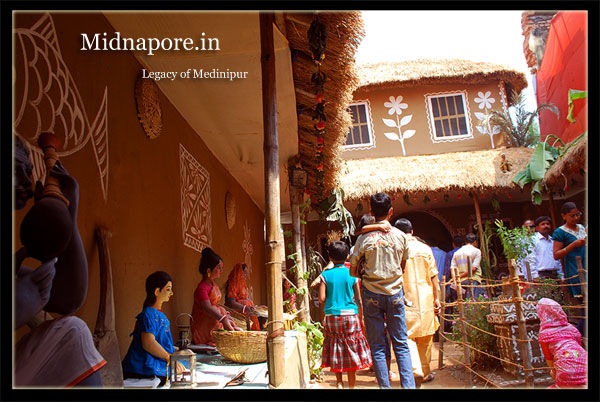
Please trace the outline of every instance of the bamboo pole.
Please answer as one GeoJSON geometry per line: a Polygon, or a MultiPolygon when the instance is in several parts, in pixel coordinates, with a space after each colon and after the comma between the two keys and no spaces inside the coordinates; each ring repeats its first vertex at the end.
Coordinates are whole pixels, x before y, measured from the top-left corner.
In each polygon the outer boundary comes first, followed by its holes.
{"type": "Polygon", "coordinates": [[[480,248],[483,248],[484,244],[483,228],[480,208],[479,199],[478,201],[479,194],[475,191],[473,192],[472,192],[475,210],[478,228],[478,232],[480,245],[480,248]]]}
{"type": "MultiPolygon", "coordinates": [[[[475,210],[477,222],[478,229],[479,243],[480,249],[482,253],[482,262],[484,259],[489,262],[489,253],[488,246],[485,242],[483,230],[483,225],[481,215],[479,200],[479,195],[476,191],[472,192],[475,210]]],[[[486,288],[486,292],[491,299],[492,295],[489,289],[490,288],[486,288]]],[[[492,279],[486,276],[486,284],[488,279],[492,279]]],[[[489,273],[491,276],[491,265],[489,268],[490,272],[489,273]]],[[[484,274],[483,271],[482,269],[482,274],[484,274]]]]}
{"type": "Polygon", "coordinates": [[[290,200],[292,216],[292,238],[293,250],[296,255],[296,267],[295,278],[297,289],[306,289],[307,293],[305,294],[297,293],[298,315],[299,320],[303,322],[307,322],[310,315],[307,311],[308,305],[308,289],[304,277],[305,272],[303,263],[304,257],[302,253],[301,225],[300,220],[299,204],[302,202],[303,194],[302,189],[298,189],[291,186],[290,183],[290,200]]]}
{"type": "Polygon", "coordinates": [[[446,297],[445,293],[446,281],[445,274],[442,277],[442,284],[440,288],[440,297],[441,295],[440,302],[441,306],[440,313],[440,317],[439,338],[439,354],[438,369],[442,369],[444,365],[443,363],[444,345],[444,339],[443,334],[444,336],[445,321],[446,297]]]}
{"type": "Polygon", "coordinates": [[[472,269],[471,257],[467,257],[468,276],[470,288],[469,286],[469,292],[471,296],[472,300],[475,300],[473,283],[472,274],[473,274],[472,269]]]}
{"type": "Polygon", "coordinates": [[[464,306],[463,302],[461,282],[458,276],[458,272],[455,271],[457,294],[459,317],[461,324],[461,331],[463,343],[463,352],[465,363],[465,373],[468,383],[470,389],[472,385],[472,375],[470,369],[471,365],[470,354],[470,349],[468,345],[468,342],[466,330],[466,325],[464,319],[464,306]]]}
{"type": "Polygon", "coordinates": [[[585,283],[584,271],[581,257],[580,256],[576,256],[576,261],[578,268],[578,273],[580,281],[580,285],[582,296],[582,298],[585,304],[585,300],[586,292],[583,283],[585,283]]]}
{"type": "MultiPolygon", "coordinates": [[[[578,273],[580,281],[580,286],[582,297],[582,308],[580,309],[582,317],[587,317],[587,307],[586,296],[587,292],[583,283],[585,283],[584,271],[581,257],[576,255],[576,260],[578,268],[578,273]]],[[[587,340],[584,338],[582,338],[582,343],[583,341],[586,345],[587,348],[587,340]]],[[[582,318],[586,321],[587,321],[587,318],[582,318]]],[[[587,333],[586,336],[587,338],[587,333]]]]}
{"type": "Polygon", "coordinates": [[[517,272],[516,261],[512,258],[508,264],[510,273],[513,292],[513,302],[515,306],[521,349],[522,360],[524,368],[525,382],[527,387],[533,387],[534,382],[531,359],[530,346],[527,336],[526,323],[523,311],[521,293],[519,287],[517,272]]]}
{"type": "Polygon", "coordinates": [[[552,195],[552,190],[548,192],[549,203],[550,215],[551,215],[553,230],[557,228],[559,226],[558,223],[555,212],[554,203],[552,195]]]}
{"type": "Polygon", "coordinates": [[[282,244],[279,240],[280,224],[279,156],[279,151],[277,127],[277,110],[276,87],[275,58],[273,32],[273,24],[274,18],[272,13],[259,13],[260,28],[263,120],[264,132],[265,207],[266,227],[266,260],[268,318],[267,333],[267,358],[270,386],[276,388],[283,384],[285,377],[285,363],[284,356],[285,350],[282,290],[282,273],[280,256],[282,244]]]}

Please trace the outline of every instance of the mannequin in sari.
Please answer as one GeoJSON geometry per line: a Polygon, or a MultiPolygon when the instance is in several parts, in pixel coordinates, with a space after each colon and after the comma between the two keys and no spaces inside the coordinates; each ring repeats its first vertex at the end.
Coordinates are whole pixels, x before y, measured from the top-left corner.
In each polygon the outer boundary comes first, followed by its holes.
{"type": "Polygon", "coordinates": [[[210,248],[203,249],[199,270],[203,277],[194,294],[194,302],[192,310],[192,335],[194,344],[205,344],[215,346],[211,332],[218,329],[233,330],[242,330],[236,326],[233,320],[223,307],[218,305],[221,298],[221,292],[218,285],[213,281],[222,275],[223,260],[210,248]]]}
{"type": "Polygon", "coordinates": [[[249,275],[248,268],[245,263],[237,263],[234,267],[228,277],[226,284],[226,296],[225,305],[237,311],[241,312],[244,316],[250,314],[250,319],[252,324],[250,329],[253,331],[259,331],[260,329],[259,321],[256,315],[253,315],[254,309],[254,303],[249,297],[248,287],[246,281],[249,275]]]}

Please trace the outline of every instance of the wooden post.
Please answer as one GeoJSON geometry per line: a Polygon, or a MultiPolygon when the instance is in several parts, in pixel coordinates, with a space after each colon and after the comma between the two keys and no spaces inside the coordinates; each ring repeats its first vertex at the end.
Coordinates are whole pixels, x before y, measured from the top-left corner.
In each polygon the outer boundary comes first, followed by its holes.
{"type": "Polygon", "coordinates": [[[108,387],[123,387],[123,375],[118,341],[115,329],[115,312],[113,290],[112,269],[108,239],[113,235],[104,227],[97,226],[95,230],[99,259],[100,281],[100,299],[96,324],[93,336],[95,346],[99,353],[103,356],[107,363],[105,367],[100,371],[103,386],[108,387]]]}
{"type": "Polygon", "coordinates": [[[584,271],[582,263],[582,260],[580,256],[576,256],[576,260],[578,268],[578,273],[580,281],[580,286],[582,294],[582,298],[585,305],[585,300],[586,292],[583,283],[585,283],[584,271]]]}
{"type": "Polygon", "coordinates": [[[305,295],[297,293],[298,317],[301,322],[309,322],[308,318],[310,314],[308,311],[308,290],[304,276],[305,271],[304,268],[302,249],[301,227],[300,218],[299,205],[302,201],[303,193],[302,189],[293,188],[290,182],[290,200],[292,216],[292,238],[293,250],[296,255],[296,265],[295,280],[297,288],[301,289],[305,288],[307,292],[305,295]]]}
{"type": "Polygon", "coordinates": [[[508,264],[510,273],[513,292],[512,300],[515,306],[521,349],[522,360],[523,362],[526,386],[529,387],[533,387],[533,376],[530,349],[530,344],[527,336],[526,323],[523,311],[521,294],[518,281],[516,262],[514,259],[510,259],[508,264]]]}
{"type": "MultiPolygon", "coordinates": [[[[584,271],[581,257],[576,255],[576,260],[578,268],[578,273],[580,281],[580,285],[582,297],[582,303],[581,314],[584,318],[583,319],[587,321],[587,308],[586,295],[587,293],[584,285],[585,281],[584,271]]],[[[582,341],[587,348],[587,340],[582,337],[582,341]]]]}
{"type": "Polygon", "coordinates": [[[474,302],[475,300],[474,291],[472,275],[472,270],[471,259],[472,258],[468,257],[467,258],[468,276],[470,284],[469,285],[469,292],[474,302]]]}
{"type": "MultiPolygon", "coordinates": [[[[479,248],[482,254],[482,260],[489,261],[489,251],[484,238],[483,227],[480,208],[479,201],[479,195],[476,191],[472,192],[473,197],[476,216],[478,228],[479,244],[479,248]]],[[[486,288],[486,292],[491,299],[492,295],[489,289],[490,288],[486,288]]],[[[489,267],[490,271],[490,278],[486,277],[486,283],[487,279],[491,279],[491,266],[489,267]]],[[[484,273],[482,269],[482,276],[484,273]]],[[[483,285],[483,279],[482,282],[483,285]]]]}
{"type": "Polygon", "coordinates": [[[279,152],[277,126],[277,111],[275,57],[273,33],[273,24],[274,18],[272,13],[259,13],[260,28],[263,118],[264,136],[265,205],[266,231],[266,255],[268,320],[267,331],[267,359],[269,374],[269,382],[271,387],[279,387],[285,381],[285,362],[284,358],[285,350],[282,289],[282,270],[280,257],[282,244],[279,240],[280,236],[280,200],[279,177],[279,152]]]}
{"type": "Polygon", "coordinates": [[[443,362],[443,352],[444,340],[445,316],[446,300],[445,302],[446,297],[445,293],[446,281],[445,274],[442,277],[442,283],[440,287],[440,302],[441,306],[440,311],[440,326],[438,331],[439,341],[439,352],[438,369],[442,369],[444,365],[443,362]]]}
{"type": "Polygon", "coordinates": [[[482,222],[480,207],[478,199],[479,195],[475,190],[474,192],[472,192],[475,210],[478,228],[479,241],[480,249],[482,249],[484,245],[483,227],[482,222]]]}
{"type": "Polygon", "coordinates": [[[548,192],[549,203],[550,215],[551,215],[553,230],[557,228],[559,226],[558,223],[555,212],[554,203],[552,195],[552,190],[548,192]]]}
{"type": "Polygon", "coordinates": [[[468,345],[468,340],[466,330],[466,325],[464,319],[464,307],[462,294],[462,290],[460,278],[458,278],[458,272],[455,272],[456,283],[457,291],[457,299],[458,303],[459,317],[461,324],[461,331],[463,343],[463,352],[465,363],[465,373],[468,383],[470,389],[472,385],[472,375],[470,369],[471,365],[470,356],[470,349],[468,345]]]}

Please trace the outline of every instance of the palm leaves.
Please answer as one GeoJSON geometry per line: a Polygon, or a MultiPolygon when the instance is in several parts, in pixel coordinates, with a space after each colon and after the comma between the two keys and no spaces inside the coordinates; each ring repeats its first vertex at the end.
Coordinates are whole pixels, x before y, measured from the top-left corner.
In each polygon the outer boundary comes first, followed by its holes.
{"type": "Polygon", "coordinates": [[[542,110],[549,110],[556,114],[558,119],[560,114],[558,109],[555,105],[547,103],[540,104],[535,111],[530,112],[525,109],[525,103],[526,99],[524,93],[518,93],[513,90],[512,95],[516,101],[514,105],[514,117],[509,113],[494,110],[485,116],[484,123],[499,126],[504,135],[509,146],[516,147],[526,147],[534,145],[538,141],[538,137],[530,129],[535,119],[542,110]]]}

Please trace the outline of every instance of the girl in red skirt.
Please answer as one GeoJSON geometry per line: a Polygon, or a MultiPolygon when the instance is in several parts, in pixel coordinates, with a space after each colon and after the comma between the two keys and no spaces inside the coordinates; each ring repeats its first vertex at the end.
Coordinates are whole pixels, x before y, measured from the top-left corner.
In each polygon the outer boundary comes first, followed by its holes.
{"type": "Polygon", "coordinates": [[[322,361],[322,367],[329,367],[336,375],[337,388],[343,388],[342,372],[347,372],[349,388],[354,388],[356,377],[356,370],[368,368],[372,366],[370,350],[362,329],[364,326],[363,322],[362,305],[360,298],[359,279],[350,276],[349,270],[344,264],[347,258],[349,251],[348,245],[341,241],[335,241],[330,244],[328,248],[329,255],[334,267],[321,273],[319,289],[319,303],[324,306],[324,337],[322,361]]]}

